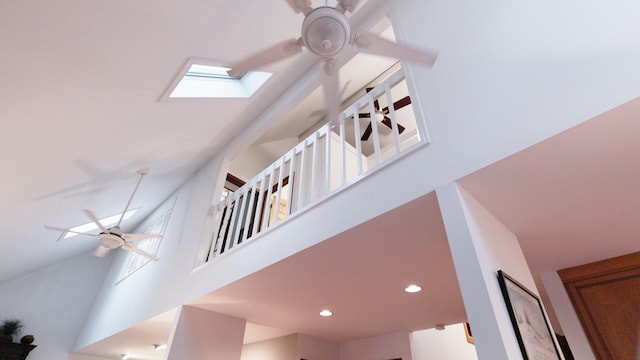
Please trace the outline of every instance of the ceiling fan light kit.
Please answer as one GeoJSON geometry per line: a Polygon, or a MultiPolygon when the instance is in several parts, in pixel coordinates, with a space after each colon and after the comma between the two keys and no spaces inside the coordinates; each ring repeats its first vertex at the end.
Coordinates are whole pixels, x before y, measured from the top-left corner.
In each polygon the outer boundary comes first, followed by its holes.
{"type": "Polygon", "coordinates": [[[344,47],[351,40],[351,29],[347,17],[341,12],[335,8],[323,6],[313,9],[305,18],[302,25],[301,39],[305,47],[312,53],[325,59],[333,59],[344,47]]]}

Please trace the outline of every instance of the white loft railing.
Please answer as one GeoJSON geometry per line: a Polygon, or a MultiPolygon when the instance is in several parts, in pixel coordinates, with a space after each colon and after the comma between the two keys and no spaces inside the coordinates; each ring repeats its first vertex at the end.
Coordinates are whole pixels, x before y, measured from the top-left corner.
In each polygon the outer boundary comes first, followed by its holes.
{"type": "MultiPolygon", "coordinates": [[[[212,208],[211,214],[215,219],[212,236],[208,239],[197,265],[201,265],[262,233],[296,213],[354,182],[382,164],[394,158],[423,141],[419,128],[422,121],[416,121],[414,111],[402,110],[402,123],[405,128],[401,135],[398,130],[399,116],[393,105],[392,90],[404,80],[404,72],[400,69],[351,105],[340,114],[340,125],[333,127],[329,124],[323,126],[225,199],[212,208]],[[387,112],[391,127],[381,123],[381,110],[387,112]],[[370,123],[372,128],[368,140],[362,140],[362,134],[370,123]]],[[[406,95],[408,91],[400,89],[401,94],[406,95]]]]}

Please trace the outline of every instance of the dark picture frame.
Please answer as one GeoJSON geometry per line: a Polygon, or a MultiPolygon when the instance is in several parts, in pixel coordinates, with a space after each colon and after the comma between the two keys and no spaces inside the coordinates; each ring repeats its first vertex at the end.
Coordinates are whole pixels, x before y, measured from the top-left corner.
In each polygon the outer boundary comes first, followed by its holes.
{"type": "Polygon", "coordinates": [[[497,274],[500,286],[519,345],[524,360],[561,360],[562,358],[557,347],[541,302],[538,296],[500,269],[497,274]]]}

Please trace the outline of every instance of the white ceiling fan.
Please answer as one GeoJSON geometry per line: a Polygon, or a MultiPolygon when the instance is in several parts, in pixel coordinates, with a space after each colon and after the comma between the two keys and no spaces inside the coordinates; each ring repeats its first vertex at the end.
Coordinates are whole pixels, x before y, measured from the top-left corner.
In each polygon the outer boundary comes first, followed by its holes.
{"type": "Polygon", "coordinates": [[[119,227],[143,178],[148,172],[149,168],[143,168],[137,171],[140,177],[116,225],[106,228],[95,215],[91,210],[82,210],[92,222],[100,229],[100,233],[94,234],[80,232],[69,229],[45,225],[45,229],[51,230],[90,236],[97,237],[99,241],[98,247],[94,250],[93,255],[100,257],[104,257],[109,251],[120,247],[156,261],[159,259],[144,251],[131,243],[145,239],[161,237],[159,234],[129,233],[123,233],[119,227]]]}
{"type": "Polygon", "coordinates": [[[338,118],[340,111],[340,96],[338,75],[336,69],[335,59],[346,45],[352,45],[362,52],[419,63],[429,67],[433,66],[437,56],[437,52],[418,49],[390,41],[369,32],[353,33],[346,12],[353,12],[359,0],[338,0],[336,7],[324,6],[311,8],[311,0],[286,0],[296,13],[302,12],[305,16],[302,26],[301,37],[297,39],[289,39],[274,45],[255,54],[233,65],[228,72],[230,76],[238,76],[246,72],[289,57],[301,52],[303,47],[325,60],[322,79],[327,117],[334,124],[338,124],[338,118]]]}

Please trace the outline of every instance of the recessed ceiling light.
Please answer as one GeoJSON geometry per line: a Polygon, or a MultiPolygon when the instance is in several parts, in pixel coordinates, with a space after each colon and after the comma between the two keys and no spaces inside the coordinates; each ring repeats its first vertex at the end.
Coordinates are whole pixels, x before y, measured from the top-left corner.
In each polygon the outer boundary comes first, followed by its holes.
{"type": "Polygon", "coordinates": [[[322,310],[319,314],[319,315],[324,317],[328,317],[333,315],[332,311],[325,309],[326,310],[322,310]]]}
{"type": "MultiPolygon", "coordinates": [[[[94,230],[98,229],[98,227],[93,221],[68,229],[74,232],[67,232],[64,237],[66,239],[80,234],[76,233],[87,233],[94,230]]],[[[117,224],[122,214],[116,214],[111,216],[99,219],[99,221],[104,227],[108,228],[113,225],[117,224]]],[[[126,212],[122,218],[123,221],[131,217],[138,209],[133,209],[126,212]]]]}
{"type": "Polygon", "coordinates": [[[422,289],[420,286],[414,284],[407,286],[404,290],[405,292],[410,293],[415,293],[421,291],[422,289]]]}

